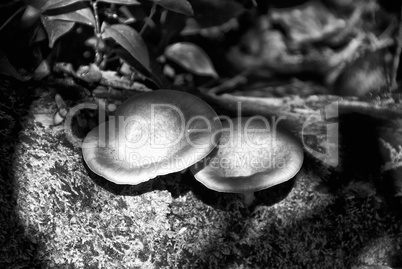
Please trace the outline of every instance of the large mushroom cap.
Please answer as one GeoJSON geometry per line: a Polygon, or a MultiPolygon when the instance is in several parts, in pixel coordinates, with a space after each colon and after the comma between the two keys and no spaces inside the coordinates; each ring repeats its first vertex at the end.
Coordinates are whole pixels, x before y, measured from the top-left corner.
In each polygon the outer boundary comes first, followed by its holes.
{"type": "Polygon", "coordinates": [[[243,193],[253,192],[268,188],[286,181],[294,177],[300,169],[302,165],[304,156],[302,146],[289,132],[282,128],[275,127],[262,117],[253,117],[251,118],[238,118],[223,122],[223,126],[221,138],[218,146],[208,157],[194,165],[191,169],[196,179],[212,190],[220,192],[243,193]]]}
{"type": "Polygon", "coordinates": [[[88,133],[82,144],[82,148],[84,160],[92,171],[117,184],[130,184],[135,185],[146,181],[157,176],[180,171],[192,165],[207,156],[216,146],[220,137],[221,122],[213,109],[199,98],[187,93],[173,90],[159,90],[152,92],[142,93],[127,100],[117,109],[114,116],[110,117],[108,121],[101,124],[88,133]]]}

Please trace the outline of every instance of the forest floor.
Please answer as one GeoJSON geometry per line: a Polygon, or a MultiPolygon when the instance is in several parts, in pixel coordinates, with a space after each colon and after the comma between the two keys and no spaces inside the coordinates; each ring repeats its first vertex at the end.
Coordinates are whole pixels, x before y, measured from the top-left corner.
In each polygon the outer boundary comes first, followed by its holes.
{"type": "Polygon", "coordinates": [[[67,141],[62,128],[49,126],[56,107],[53,93],[40,87],[28,87],[24,84],[2,79],[0,92],[1,100],[0,118],[2,129],[0,133],[0,268],[7,268],[321,268],[367,268],[371,265],[402,267],[402,221],[388,208],[380,195],[370,192],[363,195],[349,191],[334,194],[317,192],[316,187],[321,179],[304,168],[295,179],[257,194],[257,204],[250,208],[244,207],[239,196],[232,194],[221,194],[209,190],[200,184],[187,172],[179,173],[157,178],[139,186],[117,186],[93,174],[85,165],[79,148],[75,148],[67,141]]]}

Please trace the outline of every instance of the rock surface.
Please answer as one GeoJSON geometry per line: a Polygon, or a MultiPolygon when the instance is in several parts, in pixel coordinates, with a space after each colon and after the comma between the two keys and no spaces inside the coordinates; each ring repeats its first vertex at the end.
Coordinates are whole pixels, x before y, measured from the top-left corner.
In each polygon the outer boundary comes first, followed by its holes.
{"type": "Polygon", "coordinates": [[[380,265],[401,266],[402,222],[386,205],[381,196],[375,192],[359,192],[351,188],[335,193],[320,193],[316,188],[326,175],[311,163],[293,180],[257,194],[258,204],[252,208],[244,208],[238,195],[220,194],[206,189],[186,172],[158,178],[140,186],[117,186],[93,175],[85,166],[79,148],[74,148],[66,138],[62,129],[44,125],[45,120],[55,112],[54,96],[55,90],[15,83],[1,79],[0,119],[2,123],[0,138],[1,143],[0,154],[1,171],[0,178],[0,268],[231,268],[349,268],[362,265],[380,265]]]}

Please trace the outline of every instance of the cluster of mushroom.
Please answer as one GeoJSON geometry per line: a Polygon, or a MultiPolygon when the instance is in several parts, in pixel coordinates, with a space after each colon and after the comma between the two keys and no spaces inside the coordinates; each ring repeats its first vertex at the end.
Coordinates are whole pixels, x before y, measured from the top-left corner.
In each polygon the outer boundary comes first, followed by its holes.
{"type": "Polygon", "coordinates": [[[254,192],[273,186],[293,178],[300,169],[303,161],[303,151],[301,145],[287,130],[273,126],[263,117],[238,118],[232,119],[219,117],[209,105],[197,97],[188,93],[171,90],[157,90],[136,95],[123,103],[110,118],[88,133],[82,144],[83,157],[89,168],[97,174],[117,184],[127,184],[136,185],[158,176],[181,171],[189,167],[196,179],[212,190],[222,192],[241,193],[246,204],[251,204],[254,199],[254,192]]]}

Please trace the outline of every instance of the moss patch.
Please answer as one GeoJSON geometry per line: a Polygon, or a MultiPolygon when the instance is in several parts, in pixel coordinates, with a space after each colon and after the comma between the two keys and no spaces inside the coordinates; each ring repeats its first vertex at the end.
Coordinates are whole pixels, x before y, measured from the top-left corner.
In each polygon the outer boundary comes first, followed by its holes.
{"type": "MultiPolygon", "coordinates": [[[[320,179],[310,173],[301,173],[288,194],[275,201],[261,197],[277,194],[282,188],[256,194],[262,202],[253,209],[244,208],[238,195],[221,195],[207,190],[185,174],[181,174],[160,178],[138,187],[116,186],[96,178],[85,168],[80,150],[72,147],[66,140],[62,130],[44,126],[37,120],[31,106],[28,114],[21,112],[17,116],[9,111],[3,111],[9,120],[24,119],[20,129],[15,129],[11,123],[6,130],[10,135],[2,137],[11,143],[3,143],[1,148],[2,176],[0,183],[1,197],[0,268],[18,268],[39,266],[43,268],[347,268],[368,264],[389,264],[398,265],[392,257],[401,256],[401,221],[390,212],[376,193],[360,197],[352,193],[322,194],[314,190],[320,179]]],[[[49,95],[39,95],[45,104],[53,104],[49,95]]]]}

